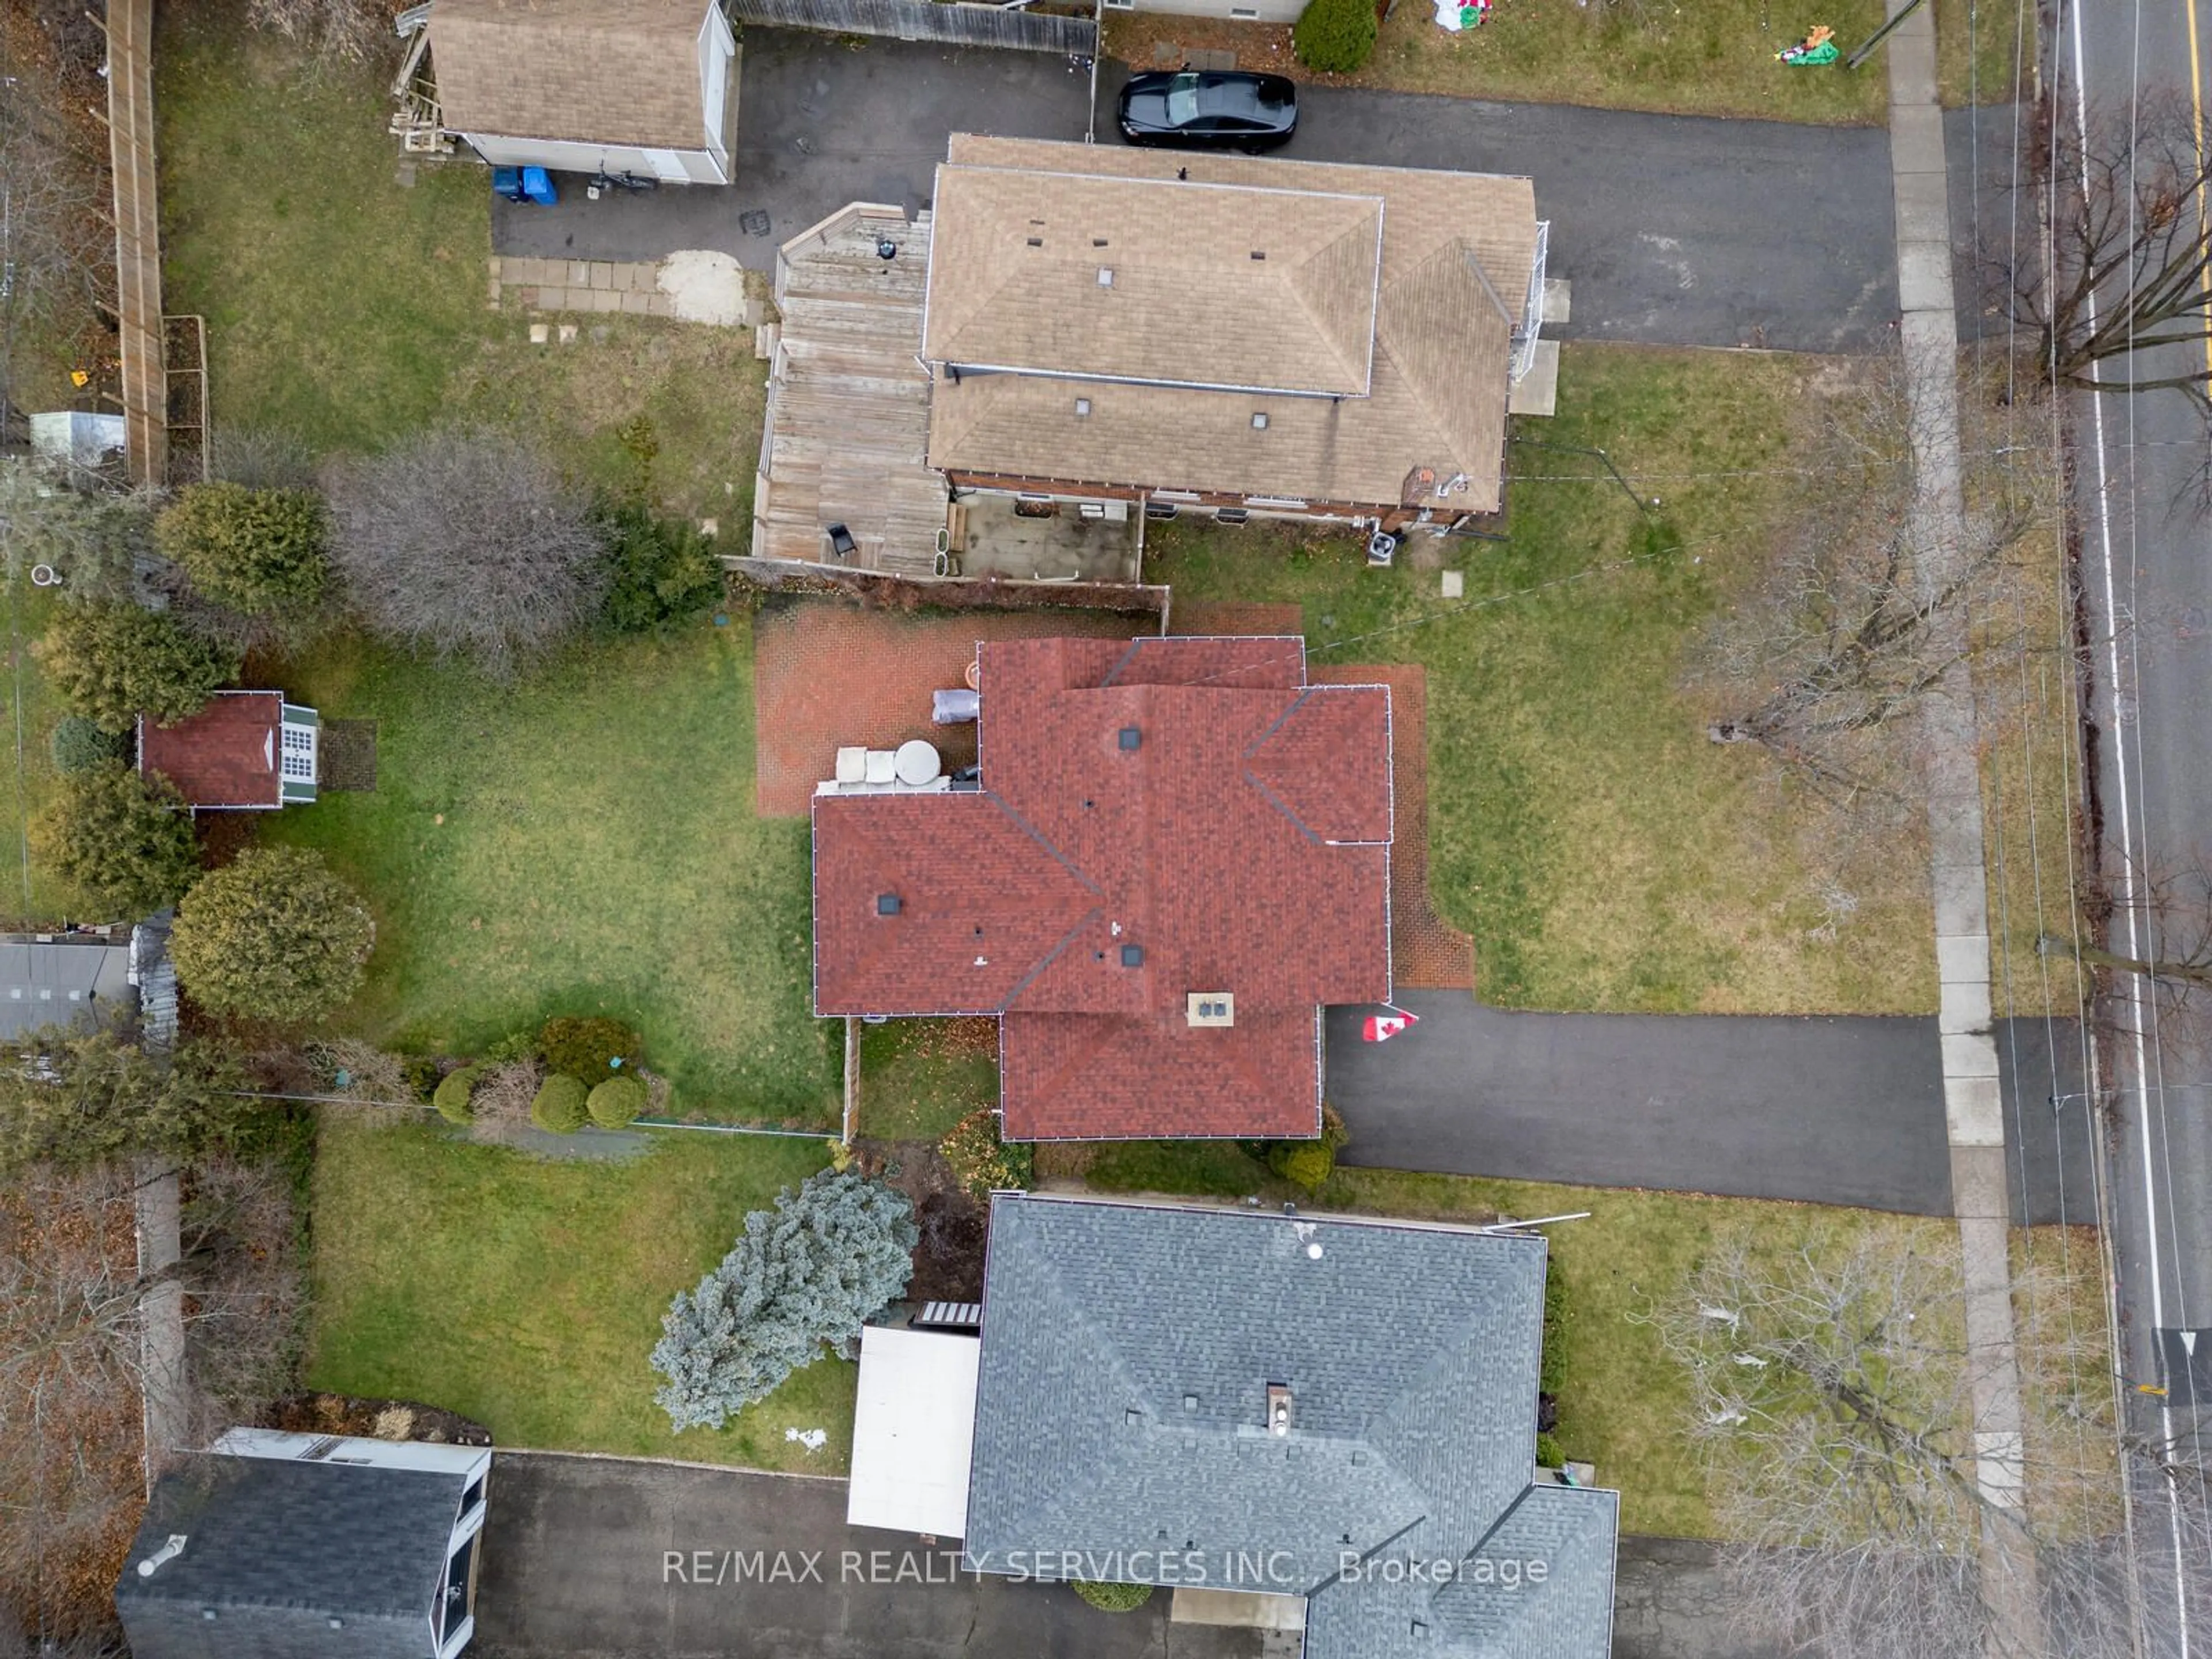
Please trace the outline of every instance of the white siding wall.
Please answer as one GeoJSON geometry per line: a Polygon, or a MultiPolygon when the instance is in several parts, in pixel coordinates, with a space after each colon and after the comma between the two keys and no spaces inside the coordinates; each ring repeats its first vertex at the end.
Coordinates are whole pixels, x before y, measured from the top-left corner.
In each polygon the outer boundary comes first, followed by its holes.
{"type": "Polygon", "coordinates": [[[1294,22],[1304,9],[1305,0],[1138,0],[1134,9],[1226,19],[1233,16],[1241,20],[1285,24],[1294,22]]]}
{"type": "Polygon", "coordinates": [[[603,167],[611,173],[631,172],[648,178],[659,176],[653,156],[672,154],[680,158],[687,182],[709,184],[727,183],[723,169],[708,151],[653,152],[643,149],[596,145],[575,142],[509,137],[465,132],[464,138],[489,163],[497,166],[538,166],[562,171],[588,173],[603,167]]]}

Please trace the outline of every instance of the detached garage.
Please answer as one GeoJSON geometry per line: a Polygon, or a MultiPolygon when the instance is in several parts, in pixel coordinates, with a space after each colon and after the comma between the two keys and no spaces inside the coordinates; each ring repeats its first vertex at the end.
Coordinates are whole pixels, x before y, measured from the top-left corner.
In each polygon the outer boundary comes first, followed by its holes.
{"type": "Polygon", "coordinates": [[[964,1537],[980,1351],[976,1335],[870,1325],[863,1328],[847,1522],[939,1538],[964,1537]]]}
{"type": "Polygon", "coordinates": [[[488,163],[579,172],[635,173],[668,183],[728,184],[738,106],[738,53],[732,32],[713,0],[433,0],[428,20],[428,65],[441,131],[466,141],[488,163]]]}

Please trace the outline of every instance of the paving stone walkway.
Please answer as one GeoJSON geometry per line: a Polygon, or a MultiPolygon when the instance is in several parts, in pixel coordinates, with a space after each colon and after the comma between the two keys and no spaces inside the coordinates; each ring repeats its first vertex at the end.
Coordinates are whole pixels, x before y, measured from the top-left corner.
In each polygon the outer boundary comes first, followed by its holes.
{"type": "Polygon", "coordinates": [[[495,255],[490,260],[487,303],[497,309],[510,294],[519,294],[524,305],[533,311],[616,313],[670,318],[675,315],[673,298],[659,289],[659,262],[622,262],[605,260],[574,260],[495,255]]]}

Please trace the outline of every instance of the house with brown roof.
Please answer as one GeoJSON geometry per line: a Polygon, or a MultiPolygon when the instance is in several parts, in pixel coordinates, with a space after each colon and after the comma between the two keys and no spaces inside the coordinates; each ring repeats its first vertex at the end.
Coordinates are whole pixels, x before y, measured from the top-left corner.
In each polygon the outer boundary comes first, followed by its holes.
{"type": "Polygon", "coordinates": [[[427,27],[428,67],[440,131],[463,139],[489,163],[583,172],[635,173],[668,183],[728,184],[738,109],[738,50],[732,33],[715,0],[432,0],[427,27]]]}
{"type": "Polygon", "coordinates": [[[158,774],[174,785],[194,811],[204,810],[270,810],[316,799],[319,772],[319,720],[316,710],[287,702],[280,692],[267,690],[218,690],[199,712],[169,726],[156,725],[142,715],[137,726],[138,763],[142,773],[158,774]]]}
{"type": "Polygon", "coordinates": [[[1303,640],[1294,637],[994,640],[978,647],[980,764],[974,780],[918,793],[896,784],[824,787],[813,806],[814,1006],[817,1016],[990,1015],[1000,1019],[1003,1132],[1009,1139],[1315,1136],[1320,1128],[1322,1012],[1325,1005],[1388,1000],[1390,991],[1388,882],[1393,815],[1388,687],[1308,684],[1303,640]]]}
{"type": "MultiPolygon", "coordinates": [[[[866,218],[865,239],[830,221],[782,249],[775,291],[787,308],[775,349],[755,508],[754,556],[923,575],[1030,574],[1018,562],[962,555],[973,524],[996,511],[1129,526],[1139,550],[1144,521],[1187,514],[1320,520],[1391,532],[1447,530],[1500,512],[1509,408],[1545,411],[1556,349],[1542,340],[1547,237],[1529,179],[954,134],[927,211],[910,224],[892,207],[847,209],[866,218]],[[894,498],[839,487],[841,445],[808,436],[863,432],[845,473],[899,481],[894,498]]],[[[1130,580],[1103,557],[1081,571],[1087,580],[1130,580]]]]}

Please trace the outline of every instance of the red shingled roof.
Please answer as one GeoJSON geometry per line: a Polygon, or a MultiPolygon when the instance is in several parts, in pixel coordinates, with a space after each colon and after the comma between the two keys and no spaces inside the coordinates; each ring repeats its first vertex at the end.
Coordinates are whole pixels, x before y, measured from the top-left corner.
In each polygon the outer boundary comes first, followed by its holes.
{"type": "Polygon", "coordinates": [[[141,718],[139,734],[141,769],[167,776],[191,806],[209,808],[270,807],[282,804],[282,787],[279,774],[283,696],[276,691],[217,692],[200,712],[166,727],[141,718]]]}
{"type": "Polygon", "coordinates": [[[817,1013],[1002,1014],[1004,1131],[1012,1139],[1300,1135],[1316,1132],[1320,1084],[1315,1020],[1319,1005],[1386,999],[1390,992],[1387,896],[1391,802],[1388,687],[1306,684],[1303,642],[1293,638],[995,641],[981,647],[982,791],[962,793],[823,795],[814,805],[817,1013]],[[1234,998],[1233,1026],[1192,1027],[1186,999],[1206,991],[1234,998]]]}

